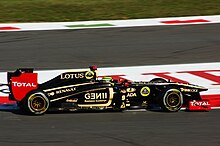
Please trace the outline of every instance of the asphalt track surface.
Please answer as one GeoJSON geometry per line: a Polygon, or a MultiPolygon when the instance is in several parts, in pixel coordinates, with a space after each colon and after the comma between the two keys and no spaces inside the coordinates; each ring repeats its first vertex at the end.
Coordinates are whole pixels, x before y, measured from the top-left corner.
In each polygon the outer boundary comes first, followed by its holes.
{"type": "Polygon", "coordinates": [[[131,66],[144,65],[176,64],[185,63],[218,62],[220,61],[220,28],[219,30],[220,24],[211,24],[207,25],[194,25],[172,26],[137,27],[133,28],[92,29],[77,30],[43,31],[17,32],[0,32],[0,71],[14,70],[19,67],[31,67],[37,69],[46,69],[83,68],[93,64],[99,67],[131,66]]]}
{"type": "MultiPolygon", "coordinates": [[[[0,32],[0,55],[1,71],[9,70],[13,70],[19,67],[33,67],[39,69],[50,69],[79,68],[94,64],[102,67],[125,66],[167,64],[192,63],[213,62],[220,62],[220,24],[211,24],[207,25],[164,26],[150,27],[119,28],[109,29],[68,30],[52,31],[11,32],[0,32]]],[[[34,145],[57,146],[90,145],[151,146],[158,146],[162,145],[177,146],[220,146],[220,110],[215,110],[208,112],[187,112],[181,111],[177,113],[166,113],[151,111],[140,112],[136,111],[117,113],[58,113],[49,113],[43,116],[28,116],[20,114],[18,110],[8,111],[1,110],[0,113],[0,146],[9,146],[14,145],[25,146],[34,145]]]]}

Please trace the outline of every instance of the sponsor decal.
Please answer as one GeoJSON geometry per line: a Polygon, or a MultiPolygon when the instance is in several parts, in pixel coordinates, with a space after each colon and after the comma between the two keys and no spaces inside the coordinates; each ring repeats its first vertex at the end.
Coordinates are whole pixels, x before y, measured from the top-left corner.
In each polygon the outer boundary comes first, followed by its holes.
{"type": "Polygon", "coordinates": [[[48,97],[53,96],[55,95],[55,92],[51,92],[46,95],[50,96],[48,97]]]}
{"type": "Polygon", "coordinates": [[[142,87],[141,91],[140,89],[140,94],[143,96],[148,96],[150,93],[150,88],[146,86],[144,87],[142,87]]]}
{"type": "Polygon", "coordinates": [[[65,88],[67,89],[63,89],[55,91],[56,94],[60,94],[74,91],[77,89],[75,88],[65,88]]]}
{"type": "Polygon", "coordinates": [[[60,79],[80,79],[84,78],[84,73],[63,73],[65,74],[61,74],[60,79]]]}
{"type": "Polygon", "coordinates": [[[124,101],[126,98],[124,94],[122,97],[122,101],[124,101]]]}
{"type": "Polygon", "coordinates": [[[9,82],[11,85],[11,93],[12,91],[15,99],[15,100],[20,101],[32,90],[34,90],[38,88],[37,78],[37,73],[22,73],[20,76],[16,77],[11,77],[10,82],[9,82]]]}
{"type": "Polygon", "coordinates": [[[124,102],[123,102],[120,108],[125,108],[126,106],[124,102]]]}
{"type": "Polygon", "coordinates": [[[66,102],[77,102],[79,100],[77,99],[67,99],[66,102]]]}
{"type": "Polygon", "coordinates": [[[181,90],[181,92],[198,92],[198,89],[190,89],[180,88],[181,90]]]}
{"type": "Polygon", "coordinates": [[[127,92],[135,92],[137,90],[134,88],[129,88],[131,87],[127,88],[127,92]]]}
{"type": "Polygon", "coordinates": [[[126,90],[124,89],[123,88],[120,92],[124,94],[126,93],[126,90]]]}
{"type": "Polygon", "coordinates": [[[84,99],[97,99],[95,100],[102,99],[107,99],[107,93],[86,93],[84,97],[86,98],[84,99]]]}
{"type": "Polygon", "coordinates": [[[193,101],[189,103],[192,105],[190,106],[210,106],[209,102],[207,101],[193,101]]]}
{"type": "Polygon", "coordinates": [[[77,88],[73,87],[72,88],[60,89],[56,91],[48,93],[48,96],[52,96],[60,94],[65,93],[76,91],[76,89],[77,88]]]}
{"type": "Polygon", "coordinates": [[[94,72],[90,71],[86,72],[85,75],[86,79],[92,79],[94,76],[95,75],[94,72]]]}
{"type": "Polygon", "coordinates": [[[128,93],[126,97],[137,97],[136,93],[128,93]]]}
{"type": "Polygon", "coordinates": [[[37,87],[37,85],[33,83],[17,82],[12,82],[12,86],[17,87],[37,87]]]}
{"type": "Polygon", "coordinates": [[[85,97],[85,102],[106,102],[106,101],[108,97],[107,95],[109,94],[105,93],[87,93],[83,96],[85,97]]]}

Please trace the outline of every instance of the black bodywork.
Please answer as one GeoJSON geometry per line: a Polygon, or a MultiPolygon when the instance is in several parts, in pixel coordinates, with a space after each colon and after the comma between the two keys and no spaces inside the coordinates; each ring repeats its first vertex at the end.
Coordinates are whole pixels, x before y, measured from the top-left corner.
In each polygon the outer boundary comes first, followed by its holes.
{"type": "Polygon", "coordinates": [[[10,98],[12,100],[16,100],[18,104],[23,111],[28,112],[34,114],[41,114],[45,113],[48,109],[65,110],[87,110],[85,109],[104,110],[109,109],[114,110],[118,110],[139,108],[148,109],[156,105],[161,107],[162,111],[166,111],[173,112],[180,110],[180,108],[187,105],[189,101],[201,99],[199,92],[208,90],[205,88],[200,86],[189,84],[170,82],[163,79],[154,79],[148,82],[130,82],[126,80],[121,81],[110,79],[112,78],[97,80],[97,70],[91,67],[90,70],[84,71],[79,71],[67,72],[63,73],[52,79],[44,83],[38,85],[35,89],[28,91],[26,95],[20,99],[16,99],[13,89],[13,83],[12,77],[17,77],[18,79],[21,74],[33,74],[33,70],[29,69],[18,70],[12,73],[8,73],[8,78],[10,93],[11,91],[10,98]]]}

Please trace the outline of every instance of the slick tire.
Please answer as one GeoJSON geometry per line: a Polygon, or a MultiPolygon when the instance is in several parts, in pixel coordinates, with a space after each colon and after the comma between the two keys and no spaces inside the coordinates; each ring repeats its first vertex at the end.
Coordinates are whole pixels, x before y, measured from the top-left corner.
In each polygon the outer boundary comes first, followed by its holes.
{"type": "Polygon", "coordinates": [[[151,80],[150,79],[150,83],[167,83],[167,80],[166,80],[162,78],[155,78],[151,80]]]}
{"type": "Polygon", "coordinates": [[[179,111],[183,104],[183,96],[182,94],[178,89],[174,88],[169,88],[162,92],[162,93],[159,100],[162,111],[169,112],[175,112],[179,111]]]}
{"type": "Polygon", "coordinates": [[[50,104],[49,100],[46,95],[42,92],[38,91],[34,92],[32,92],[28,94],[23,102],[22,107],[21,105],[21,110],[25,112],[26,114],[37,115],[41,115],[45,113],[48,109],[50,104]]]}

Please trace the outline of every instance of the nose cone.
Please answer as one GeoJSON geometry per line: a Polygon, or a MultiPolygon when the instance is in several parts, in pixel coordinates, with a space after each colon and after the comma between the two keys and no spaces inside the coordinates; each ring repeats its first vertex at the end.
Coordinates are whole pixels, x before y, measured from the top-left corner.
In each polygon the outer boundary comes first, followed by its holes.
{"type": "Polygon", "coordinates": [[[202,86],[194,85],[193,84],[193,88],[197,89],[201,92],[202,91],[207,91],[209,89],[202,86]]]}

